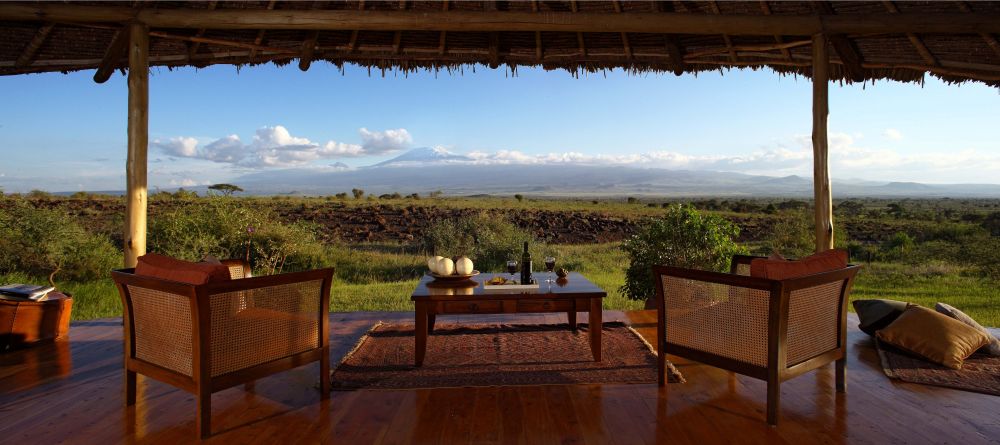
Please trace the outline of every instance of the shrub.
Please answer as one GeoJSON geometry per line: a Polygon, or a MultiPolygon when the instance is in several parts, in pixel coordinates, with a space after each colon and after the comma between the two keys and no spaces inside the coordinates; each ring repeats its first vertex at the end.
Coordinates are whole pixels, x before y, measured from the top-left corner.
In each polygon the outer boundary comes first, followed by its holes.
{"type": "Polygon", "coordinates": [[[637,198],[633,197],[627,197],[626,202],[629,204],[635,204],[639,202],[639,201],[637,198]]]}
{"type": "Polygon", "coordinates": [[[192,204],[178,207],[167,211],[150,220],[148,243],[149,251],[197,262],[208,254],[220,258],[247,258],[255,270],[264,273],[279,273],[284,270],[300,270],[320,267],[328,263],[324,252],[311,227],[303,223],[284,224],[272,210],[242,204],[236,200],[211,197],[192,204]]]}
{"type": "Polygon", "coordinates": [[[785,256],[799,257],[808,255],[815,251],[815,234],[814,223],[810,218],[810,213],[801,211],[791,211],[782,214],[774,220],[771,234],[764,244],[768,252],[778,252],[785,256]]]}
{"type": "Polygon", "coordinates": [[[541,250],[530,233],[519,228],[505,218],[485,213],[475,215],[437,221],[425,230],[423,241],[426,252],[448,257],[467,254],[479,270],[502,270],[508,260],[519,259],[523,248],[523,242],[528,241],[533,247],[532,255],[541,254],[541,250]]]}
{"type": "Polygon", "coordinates": [[[244,190],[238,186],[232,184],[224,183],[214,184],[208,187],[209,190],[217,191],[224,196],[230,196],[237,192],[243,192],[244,190]]]}
{"type": "Polygon", "coordinates": [[[524,198],[524,196],[520,194],[515,194],[514,197],[518,202],[522,202],[524,198]]]}
{"type": "Polygon", "coordinates": [[[638,233],[627,239],[622,246],[629,258],[629,265],[626,271],[626,282],[620,289],[628,298],[636,300],[650,299],[655,294],[651,271],[653,265],[664,265],[718,271],[727,271],[733,255],[745,253],[745,249],[737,245],[734,240],[739,234],[739,228],[728,220],[716,215],[700,213],[691,206],[677,205],[669,208],[664,216],[650,220],[641,227],[638,233]]]}
{"type": "Polygon", "coordinates": [[[357,199],[361,199],[364,197],[365,193],[366,192],[362,189],[354,188],[351,192],[354,198],[357,199]]]}
{"type": "Polygon", "coordinates": [[[22,200],[16,200],[8,207],[0,210],[0,271],[11,272],[19,271],[34,275],[48,274],[50,284],[55,285],[56,276],[62,276],[72,280],[91,280],[107,276],[110,270],[121,264],[121,255],[107,238],[88,232],[74,219],[67,217],[67,211],[58,208],[52,209],[36,208],[22,200]]]}
{"type": "Polygon", "coordinates": [[[884,259],[897,260],[904,258],[913,250],[915,243],[912,237],[910,237],[906,232],[896,232],[894,235],[882,243],[881,250],[884,259]]]}

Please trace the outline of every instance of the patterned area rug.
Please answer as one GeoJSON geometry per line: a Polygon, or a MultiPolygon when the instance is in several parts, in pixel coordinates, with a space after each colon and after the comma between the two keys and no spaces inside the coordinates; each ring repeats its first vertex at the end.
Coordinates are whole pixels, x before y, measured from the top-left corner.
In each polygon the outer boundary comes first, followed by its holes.
{"type": "MultiPolygon", "coordinates": [[[[655,383],[657,379],[656,354],[638,333],[622,323],[605,323],[602,332],[603,362],[594,362],[589,345],[589,333],[585,324],[574,332],[566,325],[516,325],[494,324],[437,325],[429,338],[423,367],[414,367],[414,326],[379,323],[369,331],[331,374],[333,389],[396,389],[597,383],[655,383]]],[[[668,382],[683,382],[683,377],[673,366],[668,364],[668,382]]]]}
{"type": "Polygon", "coordinates": [[[876,341],[876,343],[884,373],[889,377],[907,382],[946,387],[968,391],[996,395],[1000,395],[1000,357],[993,357],[982,354],[974,354],[965,360],[963,367],[958,371],[926,361],[886,344],[876,341]]]}

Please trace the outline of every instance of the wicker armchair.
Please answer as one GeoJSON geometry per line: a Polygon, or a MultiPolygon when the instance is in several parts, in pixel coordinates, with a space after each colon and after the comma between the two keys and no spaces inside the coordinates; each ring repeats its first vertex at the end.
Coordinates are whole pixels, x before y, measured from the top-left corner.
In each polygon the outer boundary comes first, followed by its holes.
{"type": "Polygon", "coordinates": [[[748,276],[751,256],[738,256],[733,259],[730,274],[660,266],[653,268],[658,300],[659,384],[665,384],[665,354],[671,354],[767,381],[767,422],[772,425],[777,425],[781,382],[836,361],[836,388],[839,393],[845,391],[846,353],[846,320],[848,295],[859,266],[850,265],[843,269],[780,281],[748,276]]]}
{"type": "Polygon", "coordinates": [[[134,405],[136,400],[136,375],[141,374],[193,393],[197,400],[197,428],[202,438],[211,435],[211,393],[242,384],[250,390],[253,380],[316,361],[320,362],[320,389],[322,399],[329,396],[329,368],[328,311],[332,269],[325,269],[251,278],[248,265],[241,261],[226,260],[232,281],[193,285],[136,275],[133,268],[111,272],[124,304],[126,405],[134,405]]]}

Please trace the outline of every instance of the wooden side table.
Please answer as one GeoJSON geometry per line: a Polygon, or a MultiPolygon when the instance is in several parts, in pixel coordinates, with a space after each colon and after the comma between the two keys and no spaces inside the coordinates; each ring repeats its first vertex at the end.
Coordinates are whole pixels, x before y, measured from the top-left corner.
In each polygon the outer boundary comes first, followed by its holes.
{"type": "Polygon", "coordinates": [[[0,352],[13,348],[23,347],[42,341],[62,339],[68,338],[72,304],[72,296],[53,290],[45,301],[36,301],[0,298],[0,352]]]}

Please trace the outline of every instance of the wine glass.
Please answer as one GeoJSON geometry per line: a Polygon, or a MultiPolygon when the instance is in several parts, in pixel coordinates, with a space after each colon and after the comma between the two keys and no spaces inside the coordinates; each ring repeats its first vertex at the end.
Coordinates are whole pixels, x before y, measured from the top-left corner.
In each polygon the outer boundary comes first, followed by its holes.
{"type": "Polygon", "coordinates": [[[514,260],[511,260],[506,263],[508,273],[511,275],[511,281],[515,280],[514,279],[514,276],[517,271],[518,262],[514,260]]]}
{"type": "Polygon", "coordinates": [[[544,262],[546,269],[548,273],[548,277],[545,281],[550,284],[555,281],[552,277],[552,274],[554,270],[556,258],[550,256],[544,258],[544,262]]]}

